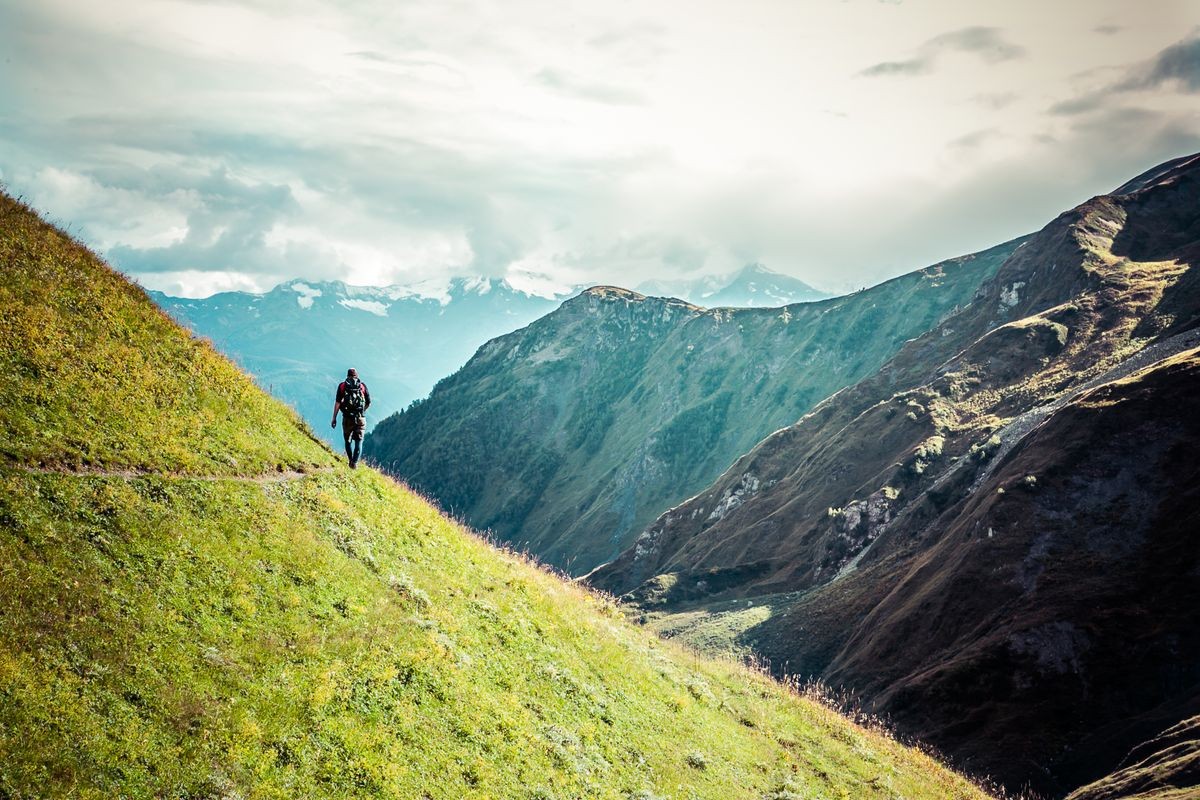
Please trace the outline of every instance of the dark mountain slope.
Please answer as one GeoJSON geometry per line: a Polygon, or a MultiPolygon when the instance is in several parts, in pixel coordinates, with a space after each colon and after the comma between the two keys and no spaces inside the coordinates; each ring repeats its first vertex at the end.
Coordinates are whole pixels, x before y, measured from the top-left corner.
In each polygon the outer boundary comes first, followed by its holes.
{"type": "Polygon", "coordinates": [[[436,498],[445,507],[560,566],[582,572],[615,555],[657,514],[705,485],[762,436],[793,421],[822,398],[875,370],[904,344],[971,299],[978,287],[1020,243],[1012,242],[975,255],[953,259],[850,296],[776,309],[702,309],[685,303],[609,288],[591,289],[525,329],[487,343],[462,370],[439,384],[428,400],[380,423],[364,447],[374,462],[436,498]]]}
{"type": "Polygon", "coordinates": [[[1119,770],[1071,794],[1067,800],[1186,800],[1200,795],[1200,717],[1191,717],[1134,748],[1125,758],[1119,770]]]}
{"type": "Polygon", "coordinates": [[[739,638],[782,667],[849,686],[907,730],[924,735],[972,767],[1058,792],[1110,771],[1127,748],[1194,710],[1200,665],[1196,557],[1196,399],[1200,309],[1194,266],[1200,210],[1200,159],[1193,156],[1160,173],[1130,194],[1097,198],[1056,219],[1009,259],[969,306],[905,348],[876,374],[832,397],[798,423],[765,439],[708,489],[657,520],[620,559],[591,575],[591,581],[647,604],[677,610],[739,597],[759,597],[772,611],[739,638]]]}
{"type": "Polygon", "coordinates": [[[189,338],[138,290],[20,204],[0,194],[0,393],[0,788],[3,798],[482,798],[679,796],[752,799],[790,794],[884,798],[983,798],[977,789],[931,760],[741,667],[696,658],[624,623],[609,604],[471,536],[413,494],[371,470],[345,470],[284,405],[272,400],[206,344],[189,338]]]}

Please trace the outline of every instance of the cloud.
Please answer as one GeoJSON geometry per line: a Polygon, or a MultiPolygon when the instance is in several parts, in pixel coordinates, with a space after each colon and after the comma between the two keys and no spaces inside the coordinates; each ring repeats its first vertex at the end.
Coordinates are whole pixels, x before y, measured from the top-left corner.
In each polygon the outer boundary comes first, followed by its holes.
{"type": "Polygon", "coordinates": [[[1006,41],[996,27],[972,26],[942,34],[926,41],[917,51],[917,55],[909,59],[899,61],[881,62],[862,70],[858,75],[866,77],[897,76],[912,76],[928,74],[932,72],[940,55],[951,52],[960,52],[974,55],[990,65],[1020,58],[1027,54],[1024,48],[1006,41]]]}
{"type": "Polygon", "coordinates": [[[1119,78],[1101,87],[1053,104],[1049,109],[1052,114],[1066,116],[1078,115],[1107,109],[1115,102],[1123,102],[1123,97],[1134,92],[1156,90],[1175,91],[1188,94],[1200,93],[1200,36],[1172,44],[1147,61],[1125,68],[1119,78]]]}
{"type": "Polygon", "coordinates": [[[1124,30],[1124,26],[1109,24],[1103,24],[1094,27],[1092,30],[1096,33],[1103,35],[1110,36],[1114,35],[1124,30]]]}
{"type": "Polygon", "coordinates": [[[1011,105],[1019,98],[1015,92],[1007,91],[1005,92],[996,92],[976,94],[969,98],[969,101],[978,105],[994,110],[1001,110],[1011,105]]]}
{"type": "Polygon", "coordinates": [[[936,52],[955,50],[975,54],[988,63],[998,63],[1023,57],[1027,51],[1022,47],[1005,41],[997,28],[974,26],[943,34],[929,41],[925,47],[936,52]]]}
{"type": "Polygon", "coordinates": [[[659,61],[669,51],[665,42],[669,32],[663,24],[646,20],[640,20],[607,28],[587,39],[586,43],[592,48],[614,54],[626,63],[641,66],[649,66],[659,61]]]}
{"type": "Polygon", "coordinates": [[[628,88],[587,81],[559,70],[547,67],[536,73],[533,79],[540,85],[566,95],[586,100],[615,105],[641,105],[646,101],[641,93],[628,88]]]}
{"type": "Polygon", "coordinates": [[[932,71],[934,60],[932,56],[923,56],[902,61],[888,62],[880,62],[865,69],[858,74],[867,77],[889,76],[894,75],[907,76],[928,74],[932,71]]]}
{"type": "Polygon", "coordinates": [[[1170,86],[1183,92],[1194,93],[1200,92],[1200,36],[1174,44],[1161,51],[1151,62],[1135,69],[1122,81],[1113,88],[1117,91],[1126,91],[1147,89],[1170,86]]]}
{"type": "Polygon", "coordinates": [[[990,141],[1003,137],[1000,131],[993,129],[980,129],[952,139],[947,145],[948,149],[962,151],[973,151],[977,150],[990,141]]]}
{"type": "MultiPolygon", "coordinates": [[[[1072,71],[1092,70],[1093,88],[1138,79],[1127,104],[1162,108],[1187,82],[1187,61],[1160,58],[1137,37],[1118,37],[1095,49],[1096,35],[1082,27],[1080,57],[1057,61],[1046,21],[1003,3],[988,12],[993,25],[943,30],[957,2],[934,0],[928,13],[870,4],[766,4],[753,15],[715,6],[682,16],[664,2],[643,4],[636,19],[599,0],[548,13],[545,0],[513,0],[502,7],[476,0],[421,3],[249,0],[177,0],[165,14],[134,0],[88,5],[66,0],[0,5],[0,38],[17,69],[0,72],[0,177],[148,286],[195,294],[226,288],[266,288],[285,279],[336,279],[363,284],[438,282],[455,275],[487,274],[541,286],[604,282],[630,285],[679,274],[725,273],[752,258],[825,287],[857,286],[1023,233],[1076,201],[1113,185],[1193,141],[1187,108],[1138,117],[1132,130],[1098,98],[1089,114],[1049,115],[1020,100],[1045,94],[1078,101],[1072,71]],[[927,75],[903,87],[852,77],[895,39],[925,43],[878,66],[877,75],[927,75]],[[1097,119],[1121,131],[1120,159],[1106,149],[1097,119]],[[1142,64],[1142,72],[1097,72],[1113,61],[1142,64]],[[1011,69],[952,69],[1027,59],[1011,69]],[[801,19],[808,37],[801,46],[794,34],[801,19]]],[[[1057,22],[1078,19],[1081,4],[1057,22]]]]}

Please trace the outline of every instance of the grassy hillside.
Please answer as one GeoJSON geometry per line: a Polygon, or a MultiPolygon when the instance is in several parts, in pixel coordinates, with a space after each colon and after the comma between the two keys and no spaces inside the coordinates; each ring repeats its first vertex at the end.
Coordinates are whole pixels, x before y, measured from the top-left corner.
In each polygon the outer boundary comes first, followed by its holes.
{"type": "Polygon", "coordinates": [[[708,309],[609,287],[594,287],[526,328],[487,343],[462,370],[440,383],[426,401],[380,423],[364,446],[368,456],[468,520],[576,574],[616,556],[657,515],[701,489],[764,436],[795,421],[820,400],[875,371],[909,339],[919,336],[972,297],[978,288],[1021,243],[1016,240],[974,255],[953,259],[844,297],[778,308],[708,309]]]}
{"type": "Polygon", "coordinates": [[[16,202],[0,196],[0,321],[4,335],[0,464],[0,798],[123,797],[674,798],[982,798],[980,791],[931,760],[739,666],[698,658],[624,623],[611,605],[471,536],[416,496],[370,470],[345,471],[289,411],[268,399],[204,344],[191,341],[131,286],[16,202]]]}
{"type": "Polygon", "coordinates": [[[313,444],[311,435],[294,414],[259,391],[250,380],[206,344],[181,334],[179,328],[147,302],[146,294],[115,273],[99,266],[82,246],[62,236],[13,200],[5,198],[0,206],[0,342],[0,455],[14,463],[82,468],[118,467],[135,471],[162,470],[184,473],[256,474],[269,470],[297,470],[332,464],[331,454],[313,444]]]}

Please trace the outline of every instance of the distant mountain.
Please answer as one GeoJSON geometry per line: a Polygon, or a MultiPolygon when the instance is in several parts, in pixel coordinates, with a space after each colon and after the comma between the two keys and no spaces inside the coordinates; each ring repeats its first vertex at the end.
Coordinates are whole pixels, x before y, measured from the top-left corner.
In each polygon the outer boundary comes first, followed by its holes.
{"type": "MultiPolygon", "coordinates": [[[[713,632],[788,671],[844,687],[907,733],[931,742],[966,767],[1057,796],[1116,770],[1128,750],[1200,711],[1200,321],[1200,155],[1175,160],[1057,217],[1009,257],[968,304],[904,346],[872,375],[829,397],[798,421],[764,438],[707,488],[661,515],[619,558],[588,576],[591,582],[643,606],[659,628],[704,643],[713,632]]],[[[1115,785],[1137,785],[1128,771],[1082,796],[1101,797],[1115,785]]]]}
{"type": "Polygon", "coordinates": [[[264,294],[225,292],[203,299],[177,298],[150,292],[156,303],[189,329],[212,340],[215,346],[254,375],[261,386],[293,405],[319,434],[332,442],[339,439],[329,427],[334,389],[350,365],[356,367],[371,390],[373,402],[368,421],[373,423],[426,395],[437,380],[460,367],[483,342],[526,324],[556,307],[560,301],[519,292],[503,280],[458,278],[440,291],[407,287],[357,287],[338,282],[289,281],[264,294]]]}
{"type": "Polygon", "coordinates": [[[584,572],[620,553],[655,516],[704,487],[765,434],[795,421],[821,399],[875,371],[905,343],[971,300],[979,285],[1020,245],[1018,240],[978,254],[944,262],[847,297],[770,309],[714,309],[611,287],[592,288],[525,328],[487,343],[461,371],[439,383],[428,399],[380,423],[364,445],[368,456],[468,521],[573,572],[584,572]]]}
{"type": "Polygon", "coordinates": [[[706,276],[691,280],[668,281],[660,280],[649,281],[638,286],[636,291],[649,296],[676,297],[707,308],[728,307],[775,307],[830,298],[831,294],[815,289],[800,279],[770,270],[761,264],[754,263],[729,276],[706,276]]]}

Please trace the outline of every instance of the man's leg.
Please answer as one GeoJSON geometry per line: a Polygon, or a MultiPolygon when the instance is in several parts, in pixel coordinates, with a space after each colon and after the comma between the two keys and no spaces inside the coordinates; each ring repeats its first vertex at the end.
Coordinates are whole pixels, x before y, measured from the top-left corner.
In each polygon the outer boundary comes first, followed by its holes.
{"type": "Polygon", "coordinates": [[[350,467],[355,467],[359,459],[363,439],[365,430],[365,420],[361,417],[355,420],[351,439],[353,443],[353,453],[350,457],[350,467]]]}
{"type": "Polygon", "coordinates": [[[353,465],[356,457],[352,452],[352,447],[351,443],[353,439],[353,435],[354,431],[352,427],[343,424],[344,447],[348,460],[353,465]]]}

